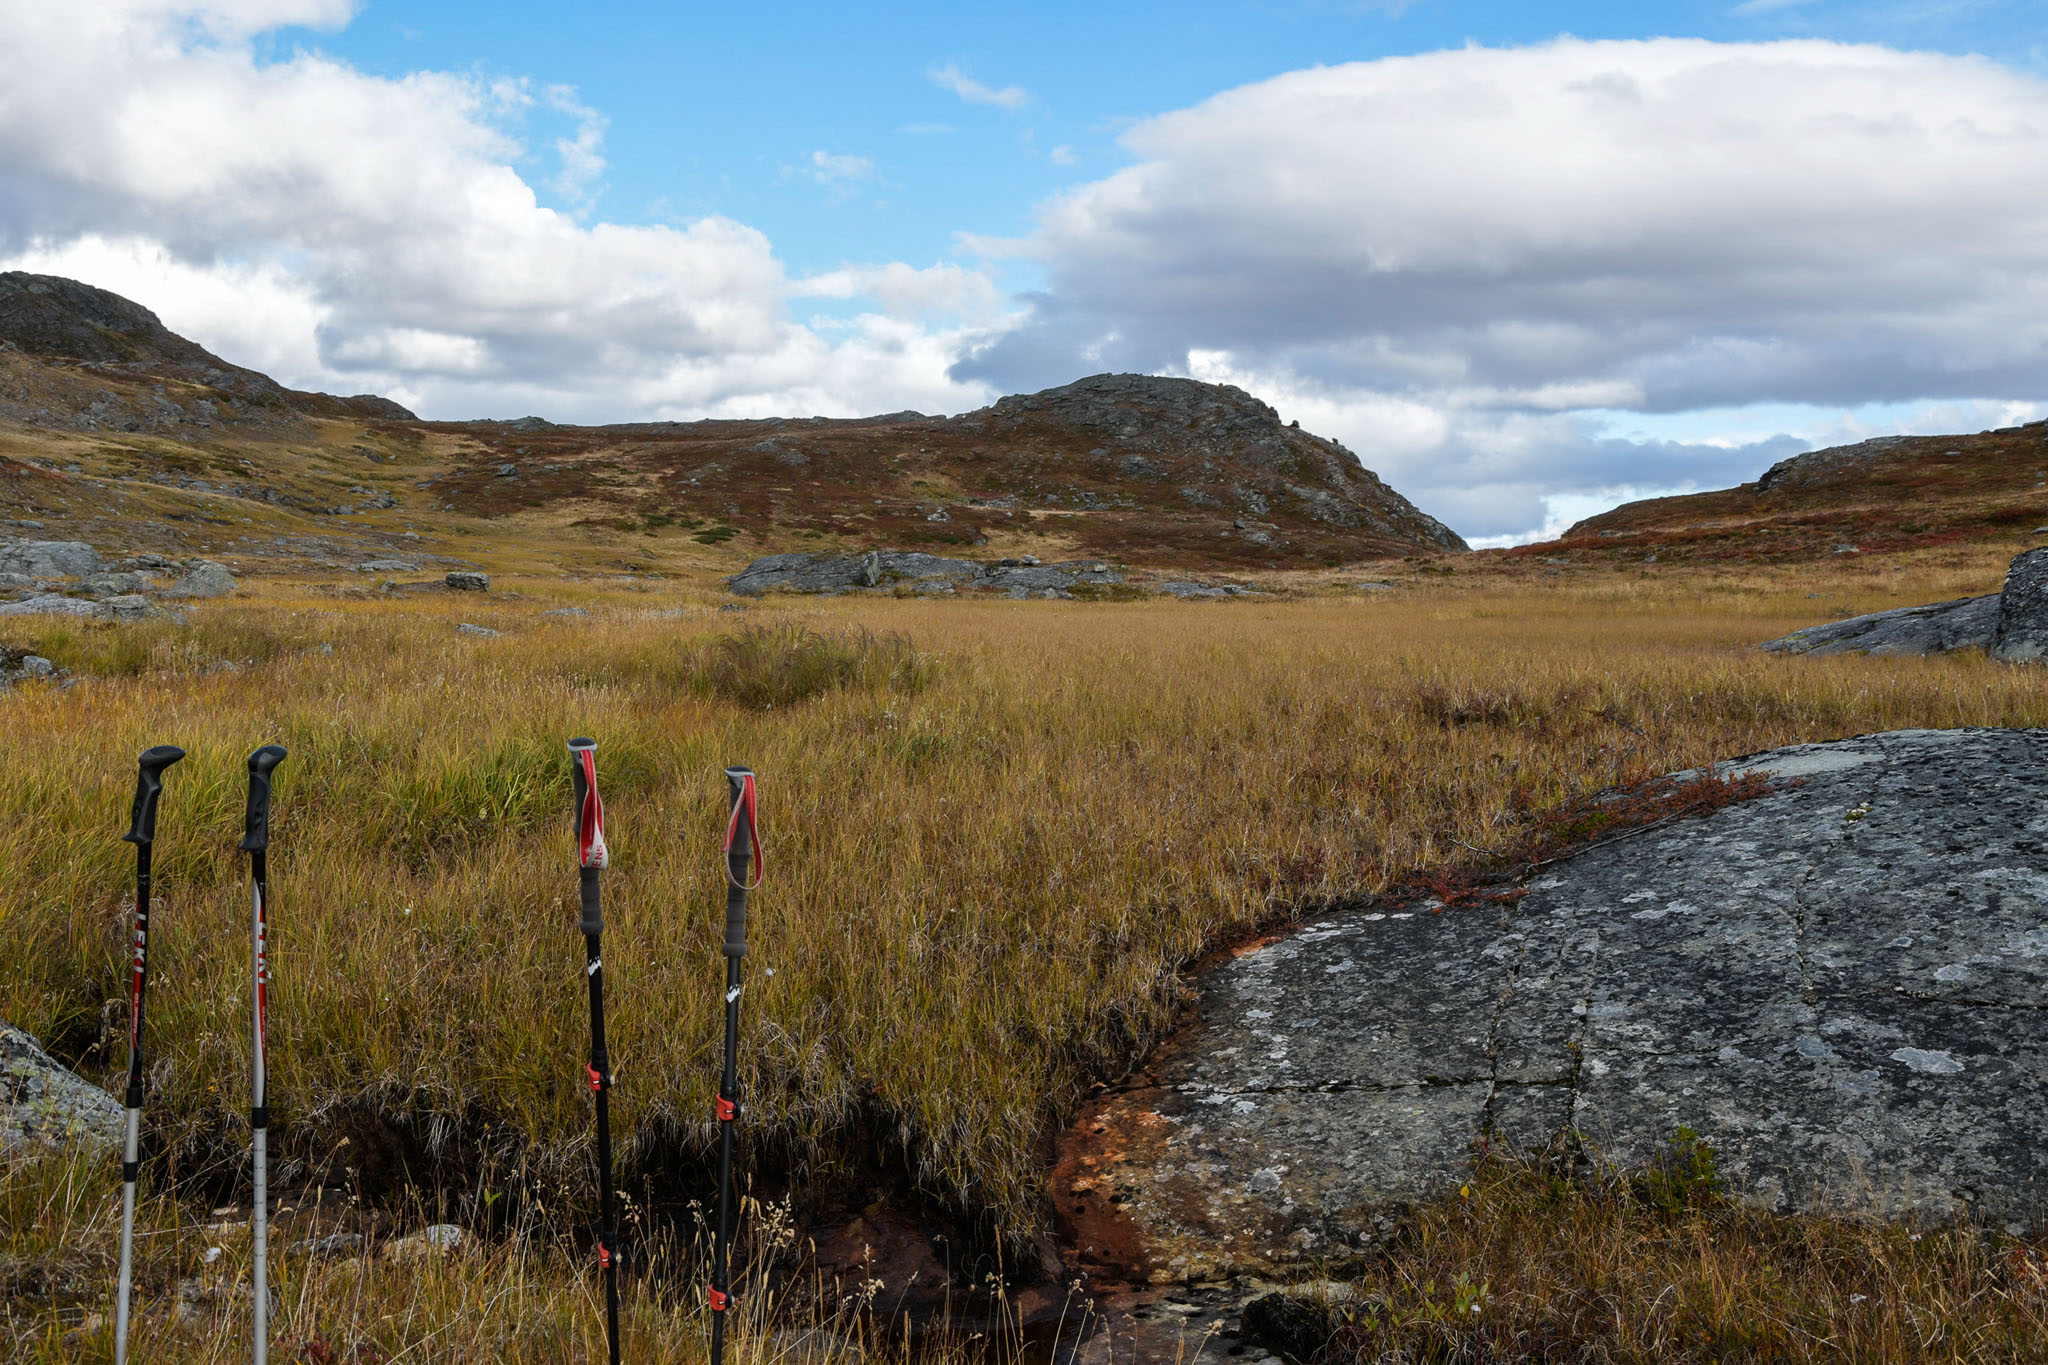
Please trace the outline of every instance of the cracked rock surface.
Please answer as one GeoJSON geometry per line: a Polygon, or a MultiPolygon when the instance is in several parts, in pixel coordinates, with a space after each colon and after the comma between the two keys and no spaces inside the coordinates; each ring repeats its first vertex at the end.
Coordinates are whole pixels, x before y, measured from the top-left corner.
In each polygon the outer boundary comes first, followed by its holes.
{"type": "Polygon", "coordinates": [[[1625,1166],[1642,1162],[1682,1124],[1707,1137],[1735,1193],[1773,1208],[1938,1219],[1975,1216],[2015,1231],[2038,1229],[2048,1196],[2048,730],[1903,731],[1765,753],[1725,767],[1773,774],[1768,795],[1590,850],[1537,874],[1518,904],[1445,909],[1381,908],[1328,918],[1238,953],[1202,981],[1197,1022],[1168,1042],[1137,1077],[1094,1098],[1063,1140],[1054,1197],[1083,1262],[1158,1285],[1277,1275],[1368,1248],[1409,1203],[1456,1190],[1478,1144],[1578,1149],[1625,1166]]]}

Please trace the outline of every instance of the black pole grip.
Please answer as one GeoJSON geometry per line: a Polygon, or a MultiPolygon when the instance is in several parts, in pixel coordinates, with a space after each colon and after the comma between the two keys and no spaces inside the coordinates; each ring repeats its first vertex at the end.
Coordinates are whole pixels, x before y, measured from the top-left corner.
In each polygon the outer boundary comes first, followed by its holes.
{"type": "Polygon", "coordinates": [[[587,937],[595,937],[602,934],[603,928],[599,884],[599,869],[591,867],[579,868],[581,911],[580,930],[587,937]]]}
{"type": "Polygon", "coordinates": [[[163,789],[162,773],[165,769],[185,757],[185,751],[172,745],[158,745],[145,750],[139,757],[139,773],[132,809],[131,830],[121,838],[125,841],[145,846],[153,844],[159,799],[163,789]]]}
{"type": "Polygon", "coordinates": [[[271,776],[273,771],[287,756],[286,748],[272,744],[260,747],[251,753],[248,761],[249,783],[244,837],[239,846],[240,851],[256,852],[267,849],[269,838],[269,810],[272,791],[271,776]]]}
{"type": "Polygon", "coordinates": [[[754,777],[752,770],[743,766],[734,766],[724,770],[729,787],[731,843],[727,850],[727,897],[724,954],[730,958],[744,957],[747,951],[745,939],[747,887],[754,866],[753,830],[740,808],[750,779],[754,777]]]}

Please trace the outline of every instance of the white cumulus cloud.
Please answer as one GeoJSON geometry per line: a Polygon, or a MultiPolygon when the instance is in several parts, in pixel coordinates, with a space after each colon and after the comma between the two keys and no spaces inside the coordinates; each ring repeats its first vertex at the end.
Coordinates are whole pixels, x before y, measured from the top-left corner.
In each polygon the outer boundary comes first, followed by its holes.
{"type": "MultiPolygon", "coordinates": [[[[892,292],[877,315],[820,329],[790,319],[792,284],[761,231],[719,215],[672,227],[585,221],[546,206],[519,172],[521,118],[537,104],[576,119],[577,134],[559,143],[556,191],[586,205],[603,171],[603,116],[568,89],[426,71],[388,80],[313,53],[261,63],[250,39],[280,23],[345,24],[353,8],[342,0],[119,0],[86,6],[0,5],[0,266],[70,274],[130,295],[229,359],[273,369],[287,382],[330,389],[384,391],[436,417],[535,411],[560,419],[607,420],[744,408],[851,413],[920,403],[960,408],[988,397],[984,384],[950,379],[947,366],[984,318],[923,318],[913,340],[894,317],[910,267],[873,276],[892,292]]],[[[837,181],[871,170],[857,158],[826,158],[811,169],[837,181]]],[[[940,293],[980,308],[987,295],[949,283],[940,293]]]]}
{"type": "Polygon", "coordinates": [[[1123,139],[1136,164],[1049,203],[1036,233],[1011,248],[1039,259],[1049,279],[1029,318],[958,370],[1011,389],[1103,367],[1190,374],[1195,362],[1259,378],[1262,394],[1313,398],[1368,463],[1467,534],[1496,535],[1540,525],[1544,495],[1607,487],[1727,482],[1768,453],[1613,441],[1582,410],[1680,411],[1784,401],[1826,404],[2040,397],[2048,352],[2048,81],[1988,60],[1813,41],[1739,45],[1693,40],[1560,41],[1529,48],[1459,50],[1289,73],[1138,124],[1123,139]],[[1378,415],[1412,406],[1436,414],[1438,436],[1418,449],[1413,420],[1376,434],[1378,415]]]}

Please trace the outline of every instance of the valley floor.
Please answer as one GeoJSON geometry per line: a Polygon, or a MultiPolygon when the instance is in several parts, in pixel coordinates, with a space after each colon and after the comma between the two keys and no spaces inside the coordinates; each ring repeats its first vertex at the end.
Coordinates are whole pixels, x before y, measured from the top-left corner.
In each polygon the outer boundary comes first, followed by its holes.
{"type": "MultiPolygon", "coordinates": [[[[575,579],[495,565],[490,593],[373,593],[345,575],[257,577],[173,624],[11,618],[0,639],[65,671],[1,695],[0,1014],[96,1081],[123,1066],[130,851],[121,842],[137,751],[167,741],[192,753],[168,778],[158,839],[147,1186],[156,1189],[143,1283],[161,1300],[244,1254],[210,1211],[246,1201],[245,864],[238,856],[244,756],[259,743],[284,743],[273,832],[272,1143],[287,1197],[339,1199],[373,1240],[442,1218],[475,1229],[481,1248],[422,1275],[380,1257],[282,1260],[285,1334],[305,1360],[457,1359],[584,1359],[601,1328],[580,1252],[591,1198],[566,737],[596,736],[615,862],[605,882],[621,1166],[648,1258],[702,1206],[719,1022],[722,767],[745,761],[759,772],[769,879],[756,896],[746,1004],[747,1122],[764,1197],[786,1202],[803,1235],[844,1227],[873,1187],[954,1237],[956,1273],[1057,1284],[1045,1181],[1049,1139],[1096,1082],[1133,1064],[1188,999],[1182,971],[1212,946],[1312,909],[1455,878],[1589,792],[1766,748],[1909,726],[2048,726],[2048,674],[1980,658],[1773,657],[1752,646],[1815,620],[1993,590],[2014,547],[1985,544],[1813,565],[1662,571],[1655,565],[1552,566],[1495,556],[1268,578],[1273,597],[1220,602],[769,599],[732,613],[711,579],[575,579]]],[[[111,1283],[113,1167],[11,1157],[0,1179],[0,1263],[11,1358],[91,1359],[111,1283]]],[[[691,1276],[633,1275],[635,1359],[701,1357],[691,1276]]],[[[1968,1262],[1925,1309],[1923,1359],[1950,1359],[1966,1316],[2018,1282],[1998,1256],[1968,1262]]],[[[233,1360],[239,1311],[224,1292],[179,1327],[153,1318],[151,1360],[233,1360]]],[[[1713,1275],[1777,1274],[1765,1251],[1713,1275]]],[[[2024,1358],[1989,1332],[1985,1358],[2024,1358]]],[[[1829,1358],[1791,1337],[1787,1358],[1829,1358]]],[[[753,1250],[779,1255],[763,1220],[753,1250]]]]}

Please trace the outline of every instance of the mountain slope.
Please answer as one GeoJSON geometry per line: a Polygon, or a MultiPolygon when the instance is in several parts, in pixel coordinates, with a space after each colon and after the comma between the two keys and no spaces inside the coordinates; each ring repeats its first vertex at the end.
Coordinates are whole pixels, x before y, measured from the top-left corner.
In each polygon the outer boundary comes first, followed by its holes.
{"type": "Polygon", "coordinates": [[[1802,454],[1777,463],[1755,482],[1724,490],[1628,503],[1573,525],[1559,541],[1518,548],[1518,554],[1572,551],[1641,557],[1652,552],[1662,560],[1793,560],[1856,551],[1897,551],[2021,534],[2048,520],[2048,421],[1968,435],[1887,437],[1802,454]]]}
{"type": "Polygon", "coordinates": [[[244,523],[270,532],[229,537],[322,567],[381,556],[396,543],[459,533],[465,555],[513,544],[560,568],[654,571],[722,567],[771,551],[883,548],[1101,558],[1142,566],[1292,569],[1467,548],[1460,538],[1387,486],[1337,443],[1309,434],[1239,388],[1139,375],[1101,375],[948,419],[907,412],[865,419],[776,419],[567,427],[540,420],[425,422],[385,399],[299,393],[211,354],[127,299],[73,280],[0,272],[0,498],[50,531],[116,520],[146,535],[133,549],[222,553],[220,529],[244,523]]]}

